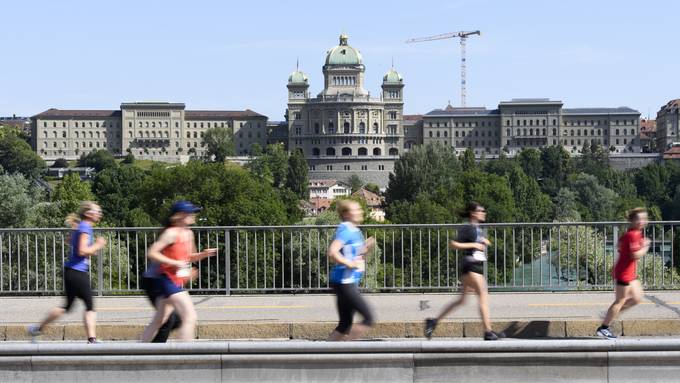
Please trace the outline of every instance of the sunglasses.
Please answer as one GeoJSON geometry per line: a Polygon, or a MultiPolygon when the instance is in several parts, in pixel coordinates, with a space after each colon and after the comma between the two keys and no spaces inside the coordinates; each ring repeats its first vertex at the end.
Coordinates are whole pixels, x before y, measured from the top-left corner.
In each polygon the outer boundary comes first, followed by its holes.
{"type": "Polygon", "coordinates": [[[484,213],[487,211],[484,209],[478,209],[476,210],[475,211],[475,212],[484,213]]]}

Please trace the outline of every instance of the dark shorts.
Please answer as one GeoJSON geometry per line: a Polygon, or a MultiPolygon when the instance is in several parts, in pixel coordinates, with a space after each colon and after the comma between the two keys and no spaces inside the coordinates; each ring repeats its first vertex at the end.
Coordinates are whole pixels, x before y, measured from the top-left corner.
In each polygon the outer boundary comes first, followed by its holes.
{"type": "Polygon", "coordinates": [[[94,309],[92,292],[89,277],[89,273],[65,267],[64,270],[64,288],[66,295],[66,302],[63,307],[66,312],[69,312],[75,299],[78,298],[84,302],[87,311],[93,311],[94,309]]]}
{"type": "Polygon", "coordinates": [[[483,262],[473,262],[463,261],[461,265],[461,274],[471,273],[469,272],[476,273],[482,275],[484,274],[484,266],[483,262]]]}
{"type": "Polygon", "coordinates": [[[631,281],[626,281],[618,280],[617,278],[616,283],[616,285],[621,286],[629,286],[631,281]]]}
{"type": "Polygon", "coordinates": [[[350,332],[353,322],[353,317],[355,312],[359,312],[363,317],[362,324],[370,327],[374,323],[372,311],[360,293],[357,285],[353,283],[345,284],[340,284],[332,283],[331,286],[336,296],[336,303],[339,316],[339,321],[338,325],[334,330],[345,335],[350,332]]]}
{"type": "Polygon", "coordinates": [[[167,275],[162,274],[159,278],[155,279],[156,287],[156,291],[164,298],[170,297],[170,296],[180,292],[184,291],[182,287],[177,285],[166,276],[167,275]]]}

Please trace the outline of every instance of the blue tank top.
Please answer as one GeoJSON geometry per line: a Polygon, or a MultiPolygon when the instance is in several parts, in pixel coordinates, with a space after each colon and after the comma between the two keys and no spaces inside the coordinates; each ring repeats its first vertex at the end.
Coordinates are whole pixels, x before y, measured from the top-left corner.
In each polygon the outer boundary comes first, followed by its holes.
{"type": "Polygon", "coordinates": [[[71,232],[70,244],[71,246],[71,252],[70,256],[64,265],[65,267],[84,272],[88,272],[90,263],[89,258],[80,256],[79,246],[81,234],[88,234],[88,246],[91,246],[94,242],[93,227],[88,223],[83,221],[79,223],[78,227],[71,232]]]}

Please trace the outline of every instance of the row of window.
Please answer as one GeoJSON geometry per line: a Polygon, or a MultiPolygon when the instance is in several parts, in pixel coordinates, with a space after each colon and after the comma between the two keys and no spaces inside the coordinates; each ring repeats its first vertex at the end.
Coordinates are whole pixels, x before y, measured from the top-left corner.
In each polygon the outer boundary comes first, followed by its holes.
{"type": "MultiPolygon", "coordinates": [[[[82,127],[83,128],[87,127],[94,128],[99,128],[114,127],[114,123],[110,122],[108,125],[104,122],[94,121],[89,121],[87,122],[83,121],[79,122],[78,120],[74,122],[76,128],[82,127]]],[[[62,121],[61,125],[62,129],[67,127],[67,121],[62,121]]],[[[43,120],[43,127],[46,128],[48,127],[48,122],[43,120]]],[[[57,122],[53,120],[52,125],[53,128],[57,128],[57,122]]],[[[120,128],[120,122],[116,122],[115,125],[116,128],[120,128]]]]}
{"type": "Polygon", "coordinates": [[[356,83],[356,77],[354,76],[332,76],[332,81],[333,85],[348,86],[355,85],[356,83]]]}
{"type": "MultiPolygon", "coordinates": [[[[352,169],[351,165],[343,165],[343,170],[346,171],[351,171],[352,169]]],[[[360,170],[364,171],[368,171],[368,165],[360,165],[360,170]]],[[[333,171],[333,165],[326,165],[325,168],[326,171],[333,171]]],[[[382,171],[386,170],[385,169],[385,165],[377,165],[377,170],[382,171]]],[[[314,165],[310,165],[309,168],[310,171],[314,171],[316,170],[316,166],[314,165]]],[[[336,194],[345,194],[341,191],[336,191],[335,195],[336,194]]]]}
{"type": "MultiPolygon", "coordinates": [[[[470,128],[479,127],[498,127],[497,122],[493,121],[483,121],[479,122],[467,121],[468,122],[462,121],[464,122],[452,122],[450,127],[466,127],[470,128]]],[[[429,122],[429,127],[449,127],[448,122],[429,122]]]]}
{"type": "MultiPolygon", "coordinates": [[[[353,155],[353,148],[345,147],[341,149],[341,156],[349,156],[353,155]]],[[[330,147],[325,149],[325,156],[336,156],[336,152],[335,148],[330,147]]],[[[368,155],[368,149],[363,147],[357,149],[357,155],[362,156],[368,155]]],[[[391,148],[387,151],[389,155],[394,156],[398,155],[398,148],[391,148]]],[[[312,156],[320,156],[322,151],[318,148],[312,148],[312,156]]],[[[374,148],[372,152],[375,156],[383,155],[381,148],[374,148]]]]}

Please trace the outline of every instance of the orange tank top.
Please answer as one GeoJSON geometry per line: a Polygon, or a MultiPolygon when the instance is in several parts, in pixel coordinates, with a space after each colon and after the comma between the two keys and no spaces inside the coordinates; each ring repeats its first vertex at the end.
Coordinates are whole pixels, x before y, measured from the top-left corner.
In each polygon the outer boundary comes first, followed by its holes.
{"type": "MultiPolygon", "coordinates": [[[[178,233],[174,242],[170,245],[164,248],[161,252],[163,255],[171,259],[189,262],[192,246],[191,241],[187,240],[186,231],[183,230],[178,233]]],[[[178,267],[165,264],[161,264],[160,269],[174,284],[181,287],[186,283],[189,277],[178,276],[178,267]]]]}

